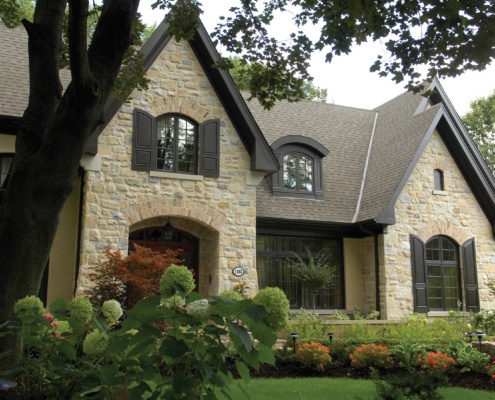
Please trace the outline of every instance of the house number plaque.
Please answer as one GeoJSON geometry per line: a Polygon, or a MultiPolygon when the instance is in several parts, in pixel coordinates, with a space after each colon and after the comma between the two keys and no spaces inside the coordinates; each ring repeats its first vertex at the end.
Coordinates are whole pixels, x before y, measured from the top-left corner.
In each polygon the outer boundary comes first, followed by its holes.
{"type": "Polygon", "coordinates": [[[243,268],[239,267],[237,267],[232,270],[233,275],[239,277],[243,276],[245,272],[243,268]]]}

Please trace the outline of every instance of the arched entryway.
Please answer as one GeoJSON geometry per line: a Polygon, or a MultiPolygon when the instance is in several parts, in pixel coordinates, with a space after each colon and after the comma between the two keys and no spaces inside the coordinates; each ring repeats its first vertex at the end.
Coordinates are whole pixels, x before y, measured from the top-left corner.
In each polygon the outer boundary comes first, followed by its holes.
{"type": "Polygon", "coordinates": [[[129,236],[129,249],[131,252],[135,245],[143,246],[159,252],[164,253],[167,249],[174,250],[180,249],[182,252],[179,257],[187,268],[193,271],[195,278],[197,287],[199,287],[199,239],[193,235],[189,233],[166,224],[166,226],[156,226],[143,228],[130,233],[129,236]]]}

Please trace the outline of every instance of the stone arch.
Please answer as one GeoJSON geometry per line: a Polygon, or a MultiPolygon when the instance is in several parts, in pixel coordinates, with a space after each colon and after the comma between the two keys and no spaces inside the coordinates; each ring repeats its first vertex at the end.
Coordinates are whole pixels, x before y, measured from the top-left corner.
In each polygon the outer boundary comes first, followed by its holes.
{"type": "Polygon", "coordinates": [[[169,98],[160,98],[152,102],[150,105],[151,114],[155,117],[169,113],[176,113],[185,115],[193,119],[199,124],[214,118],[209,110],[190,100],[178,97],[171,97],[169,98]]]}
{"type": "Polygon", "coordinates": [[[218,232],[221,230],[225,222],[225,216],[205,205],[200,203],[182,199],[157,199],[144,202],[136,203],[123,211],[123,215],[129,227],[132,227],[142,221],[149,220],[159,216],[165,216],[182,217],[197,222],[202,225],[218,232]]]}
{"type": "Polygon", "coordinates": [[[453,225],[449,222],[434,222],[423,228],[417,234],[421,239],[425,243],[434,236],[440,235],[444,235],[454,239],[457,243],[459,245],[463,244],[468,238],[469,240],[469,235],[461,229],[453,225]]]}

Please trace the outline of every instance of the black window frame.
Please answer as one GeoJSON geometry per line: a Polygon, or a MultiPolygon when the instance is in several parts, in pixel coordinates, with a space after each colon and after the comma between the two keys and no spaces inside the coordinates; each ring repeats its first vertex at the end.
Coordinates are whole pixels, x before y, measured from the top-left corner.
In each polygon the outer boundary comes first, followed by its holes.
{"type": "Polygon", "coordinates": [[[198,167],[198,133],[199,125],[191,119],[179,114],[173,114],[169,113],[160,116],[156,120],[156,129],[157,135],[155,141],[156,148],[155,171],[186,174],[197,175],[198,167]],[[174,119],[173,129],[174,127],[173,154],[172,169],[159,169],[158,165],[161,159],[158,154],[162,147],[164,151],[165,156],[165,148],[160,146],[158,132],[160,122],[169,119],[174,119]],[[184,161],[179,160],[179,134],[180,120],[190,124],[194,127],[194,141],[192,154],[193,158],[192,162],[186,162],[192,165],[192,170],[191,172],[180,170],[180,163],[184,161]]]}
{"type": "Polygon", "coordinates": [[[0,205],[3,201],[3,197],[7,189],[10,179],[12,171],[12,166],[14,157],[14,153],[0,153],[0,175],[1,173],[0,180],[0,205]],[[5,173],[2,171],[1,166],[3,163],[3,158],[7,158],[11,159],[9,167],[7,172],[5,173]]]}
{"type": "MultiPolygon", "coordinates": [[[[131,167],[133,170],[162,172],[174,174],[197,175],[218,178],[220,175],[220,119],[215,119],[207,120],[199,124],[191,118],[179,113],[168,113],[161,115],[157,118],[145,111],[138,109],[134,109],[133,118],[133,129],[132,158],[131,167]],[[174,171],[159,169],[157,167],[158,141],[157,122],[161,118],[174,117],[176,116],[191,123],[195,124],[196,128],[195,139],[195,155],[194,172],[177,171],[177,163],[174,162],[174,171]]],[[[177,158],[177,150],[173,156],[177,158]]]]}
{"type": "Polygon", "coordinates": [[[279,171],[270,177],[273,195],[285,197],[290,197],[316,199],[323,199],[324,195],[322,177],[323,174],[322,155],[318,152],[303,144],[291,143],[280,146],[275,153],[280,165],[279,171]],[[299,172],[301,155],[309,157],[312,161],[312,191],[304,191],[299,189],[300,185],[300,176],[299,172]],[[284,188],[284,157],[291,154],[295,154],[297,160],[296,165],[296,189],[284,188]]]}
{"type": "MultiPolygon", "coordinates": [[[[329,260],[335,260],[338,273],[338,277],[336,285],[336,294],[334,298],[337,304],[330,304],[327,306],[322,306],[321,302],[324,291],[329,289],[324,289],[320,290],[317,301],[316,309],[345,309],[345,292],[344,271],[343,248],[343,240],[339,238],[325,237],[316,237],[285,234],[263,234],[257,234],[257,249],[256,254],[257,260],[258,282],[260,290],[264,287],[272,286],[281,287],[284,291],[284,286],[281,282],[283,272],[279,270],[284,267],[284,260],[288,258],[294,258],[294,253],[298,254],[303,260],[309,258],[303,242],[312,242],[316,244],[310,253],[315,257],[320,250],[324,248],[325,241],[333,242],[334,246],[338,247],[338,253],[329,260]],[[260,273],[262,269],[259,262],[261,257],[272,258],[274,263],[276,282],[264,282],[263,278],[260,273]],[[260,250],[260,239],[263,237],[273,238],[274,242],[275,248],[271,250],[260,250]],[[283,240],[295,242],[295,252],[287,250],[284,252],[282,242],[283,240]]],[[[301,284],[295,281],[288,284],[295,284],[296,288],[296,293],[286,293],[289,300],[291,309],[298,309],[302,307],[308,308],[312,308],[312,302],[308,297],[307,304],[303,304],[303,292],[301,284]]],[[[289,281],[292,277],[289,271],[289,281]]]]}
{"type": "MultiPolygon", "coordinates": [[[[477,274],[475,238],[471,238],[467,240],[460,246],[450,237],[443,235],[435,235],[430,238],[428,242],[437,237],[446,237],[456,245],[459,263],[460,263],[458,271],[459,279],[459,288],[460,300],[465,302],[462,306],[463,310],[474,312],[480,312],[480,305],[477,274]]],[[[413,279],[414,311],[420,313],[425,313],[430,311],[430,307],[428,295],[428,284],[426,250],[426,244],[417,236],[411,234],[411,263],[413,279]]]]}
{"type": "Polygon", "coordinates": [[[460,268],[459,246],[451,239],[443,235],[438,235],[429,239],[425,244],[426,264],[426,270],[428,293],[428,303],[431,311],[443,311],[458,310],[458,302],[463,302],[462,286],[460,268]],[[447,306],[446,287],[446,280],[447,276],[446,271],[447,268],[455,268],[456,272],[456,276],[457,290],[458,294],[454,302],[451,306],[447,306]],[[434,268],[438,268],[440,274],[436,277],[440,279],[441,284],[438,288],[441,292],[441,297],[432,296],[431,292],[433,288],[430,282],[430,278],[433,278],[429,271],[434,268]],[[444,247],[449,244],[453,247],[454,259],[450,260],[443,256],[446,254],[444,253],[451,250],[444,247]],[[431,254],[436,250],[438,250],[438,258],[435,259],[428,256],[429,252],[431,254]],[[434,300],[440,300],[441,306],[439,307],[433,307],[434,300]],[[434,248],[429,247],[438,242],[438,247],[434,248]]]}

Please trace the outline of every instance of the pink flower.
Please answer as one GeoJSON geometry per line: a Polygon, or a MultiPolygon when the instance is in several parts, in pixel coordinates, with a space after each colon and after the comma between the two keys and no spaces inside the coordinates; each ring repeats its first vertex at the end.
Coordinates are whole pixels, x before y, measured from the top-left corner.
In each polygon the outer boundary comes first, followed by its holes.
{"type": "Polygon", "coordinates": [[[57,322],[53,322],[50,324],[54,327],[60,326],[59,325],[59,323],[57,322]]]}
{"type": "Polygon", "coordinates": [[[54,319],[53,315],[52,314],[47,312],[48,313],[43,314],[43,316],[48,322],[52,323],[54,319]]]}

